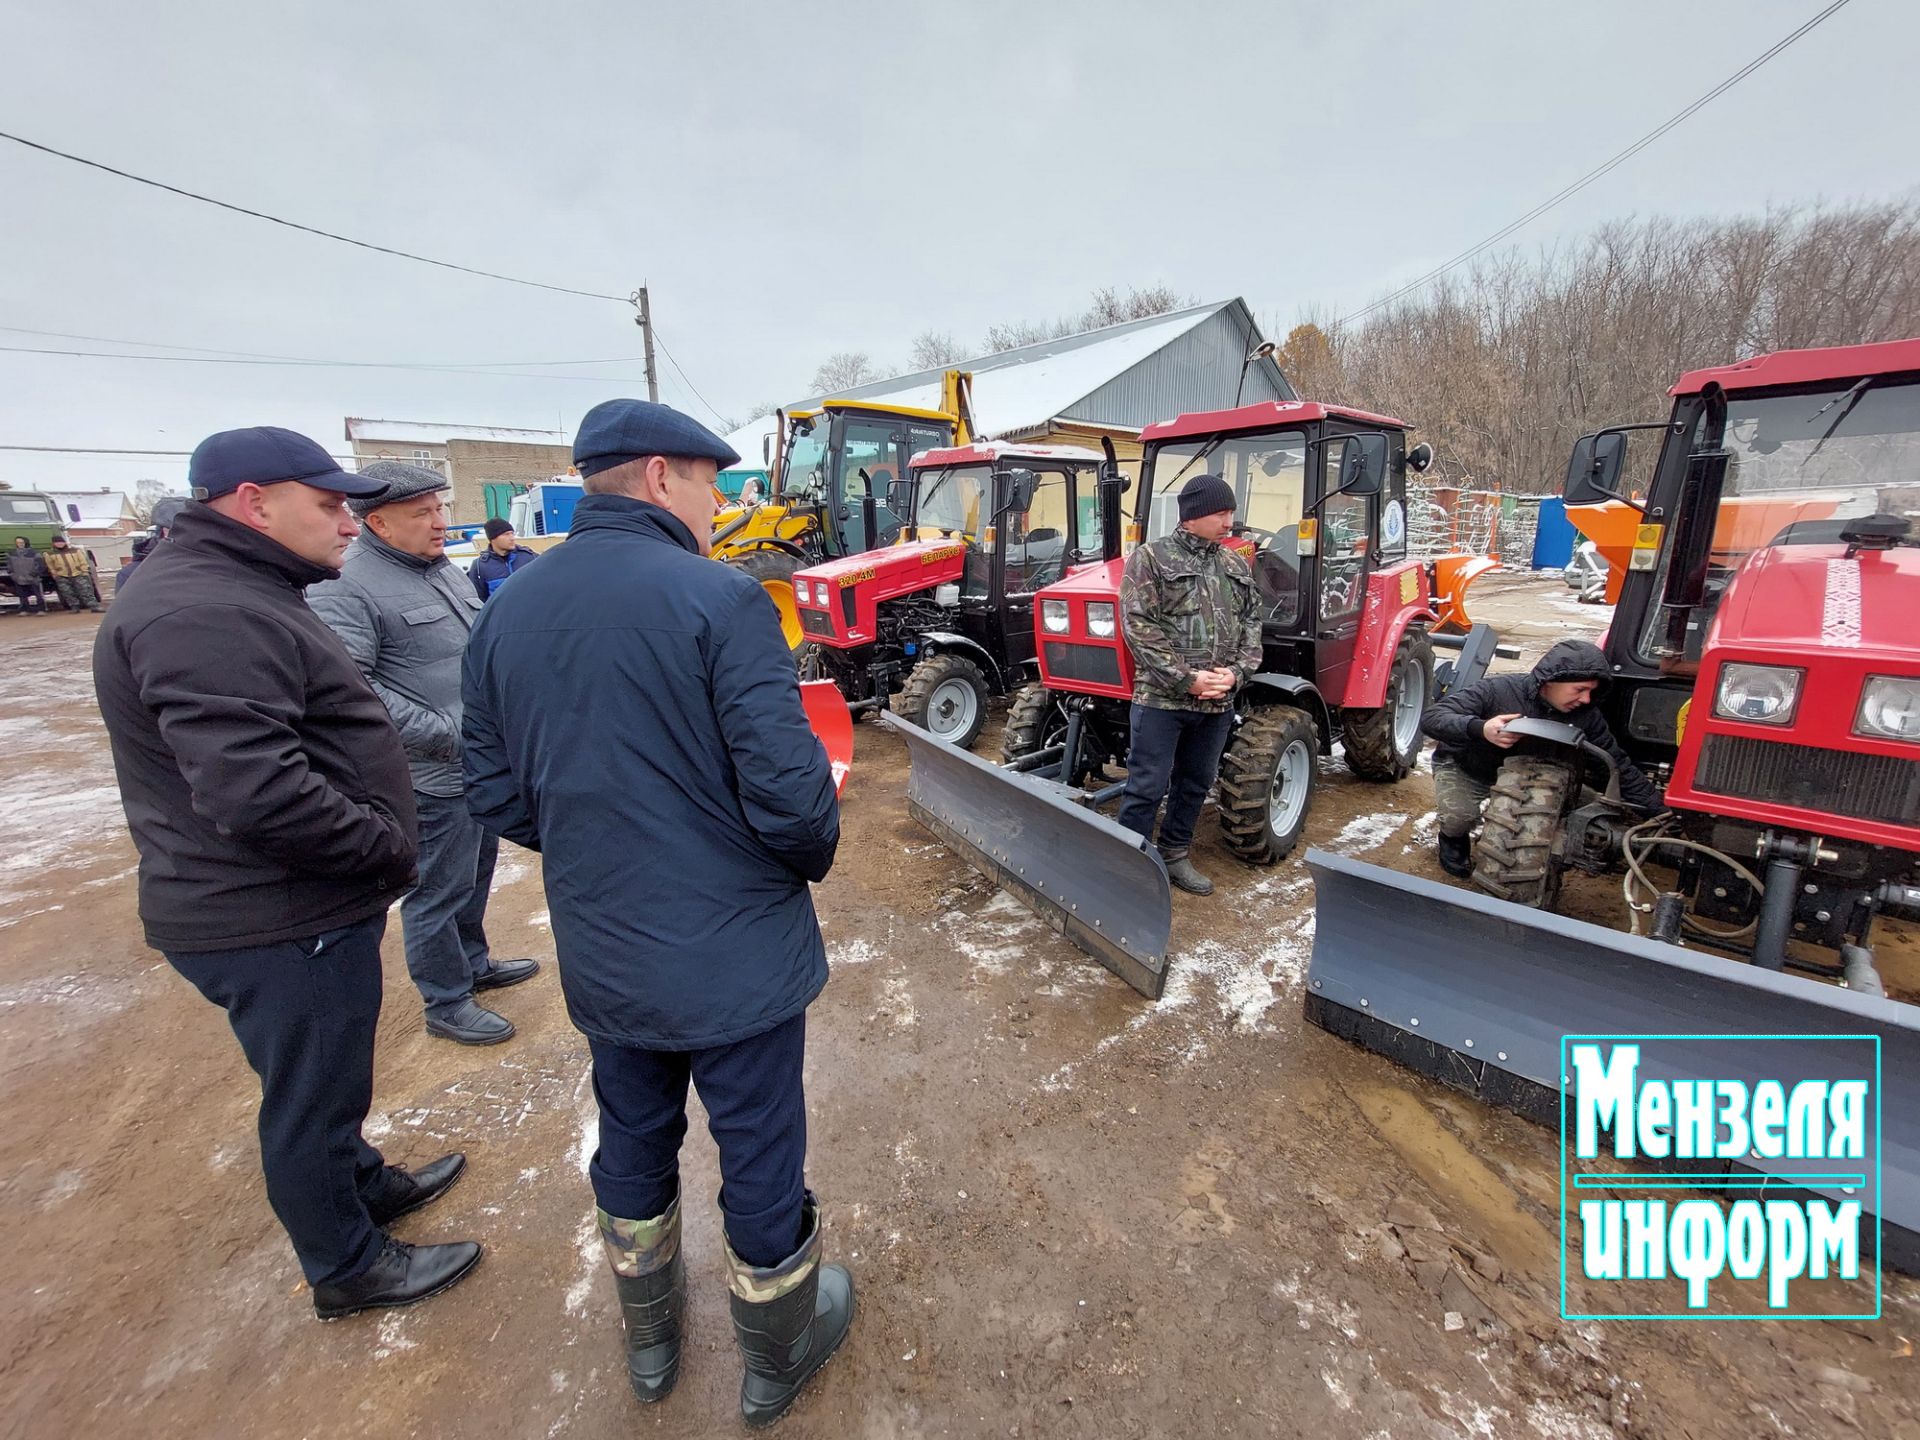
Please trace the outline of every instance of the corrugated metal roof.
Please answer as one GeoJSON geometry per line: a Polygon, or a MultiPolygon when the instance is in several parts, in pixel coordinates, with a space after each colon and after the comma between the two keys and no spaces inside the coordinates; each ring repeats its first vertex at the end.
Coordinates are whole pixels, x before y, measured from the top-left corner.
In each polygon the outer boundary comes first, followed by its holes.
{"type": "MultiPolygon", "coordinates": [[[[1235,298],[959,361],[952,367],[973,372],[973,405],[977,431],[984,436],[1012,437],[1043,431],[1055,417],[1137,428],[1187,409],[1216,407],[1231,400],[1243,357],[1262,340],[1243,301],[1235,298]]],[[[876,381],[844,391],[792,401],[785,409],[813,409],[825,398],[864,400],[932,409],[939,405],[943,368],[876,381]]],[[[1247,368],[1246,400],[1296,398],[1276,365],[1264,359],[1247,368]]],[[[726,439],[750,464],[757,463],[774,422],[770,415],[742,427],[726,439]]]]}

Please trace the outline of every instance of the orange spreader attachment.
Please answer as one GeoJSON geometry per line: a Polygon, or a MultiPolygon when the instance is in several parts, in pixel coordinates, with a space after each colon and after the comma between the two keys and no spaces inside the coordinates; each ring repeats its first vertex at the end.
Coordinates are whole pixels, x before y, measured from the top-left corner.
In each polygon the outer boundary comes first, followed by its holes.
{"type": "Polygon", "coordinates": [[[837,794],[842,793],[851,767],[854,744],[852,715],[838,689],[830,680],[815,680],[800,682],[801,699],[811,728],[826,749],[837,794]]]}
{"type": "Polygon", "coordinates": [[[1440,617],[1434,629],[1442,633],[1466,633],[1472,626],[1467,607],[1467,591],[1474,581],[1483,575],[1502,568],[1501,562],[1489,556],[1456,553],[1437,556],[1434,560],[1434,606],[1440,617]]]}

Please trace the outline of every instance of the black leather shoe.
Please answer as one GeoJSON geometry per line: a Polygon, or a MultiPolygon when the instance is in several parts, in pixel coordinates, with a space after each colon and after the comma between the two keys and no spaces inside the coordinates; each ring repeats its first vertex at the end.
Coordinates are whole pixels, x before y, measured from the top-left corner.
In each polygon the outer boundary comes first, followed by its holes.
{"type": "Polygon", "coordinates": [[[426,1016],[425,1027],[429,1034],[450,1039],[462,1044],[480,1046],[501,1043],[515,1035],[515,1027],[504,1017],[481,1006],[469,998],[448,1012],[438,1016],[430,1012],[426,1016]]]}
{"type": "Polygon", "coordinates": [[[464,1278],[479,1262],[483,1250],[476,1241],[414,1246],[388,1237],[372,1268],[342,1283],[316,1286],[313,1293],[316,1315],[323,1320],[339,1319],[369,1309],[412,1305],[443,1292],[464,1278]]]}
{"type": "Polygon", "coordinates": [[[384,1230],[392,1221],[432,1203],[449,1190],[463,1173],[466,1161],[464,1153],[454,1152],[412,1172],[401,1166],[387,1166],[383,1187],[387,1194],[380,1204],[369,1203],[368,1210],[375,1227],[384,1230]]]}
{"type": "Polygon", "coordinates": [[[523,958],[513,960],[492,962],[488,970],[474,977],[473,986],[475,991],[513,986],[532,978],[540,968],[540,963],[535,959],[523,958]]]}
{"type": "Polygon", "coordinates": [[[1472,875],[1473,869],[1472,841],[1469,836],[1452,837],[1441,835],[1437,841],[1437,859],[1443,871],[1453,877],[1465,879],[1472,875]]]}

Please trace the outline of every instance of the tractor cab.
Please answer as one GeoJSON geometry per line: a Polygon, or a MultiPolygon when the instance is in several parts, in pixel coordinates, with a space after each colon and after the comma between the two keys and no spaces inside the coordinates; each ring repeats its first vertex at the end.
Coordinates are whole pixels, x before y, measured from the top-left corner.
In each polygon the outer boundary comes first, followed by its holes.
{"type": "MultiPolygon", "coordinates": [[[[1431,579],[1407,558],[1405,474],[1430,464],[1431,450],[1422,444],[1409,453],[1404,422],[1343,407],[1293,401],[1260,403],[1225,411],[1188,414],[1143,430],[1145,454],[1128,538],[1150,543],[1177,529],[1179,489],[1194,475],[1212,473],[1226,482],[1237,498],[1232,544],[1252,566],[1262,617],[1267,669],[1309,679],[1334,705],[1370,703],[1363,693],[1350,700],[1357,654],[1370,674],[1379,637],[1362,638],[1370,616],[1427,608],[1431,579]],[[1384,605],[1370,604],[1377,590],[1384,605]]],[[[1042,671],[1050,687],[1122,698],[1132,694],[1132,665],[1116,622],[1123,562],[1116,560],[1042,596],[1042,671]]]]}
{"type": "Polygon", "coordinates": [[[932,448],[913,456],[905,479],[889,489],[889,512],[903,517],[898,542],[865,554],[830,558],[793,575],[799,620],[809,647],[801,662],[808,673],[835,680],[856,710],[895,707],[943,740],[967,746],[978,734],[990,697],[1004,694],[1027,678],[1034,659],[1034,595],[1077,563],[1099,559],[1103,551],[1097,480],[1104,462],[1098,452],[1072,447],[979,442],[932,448]]]}

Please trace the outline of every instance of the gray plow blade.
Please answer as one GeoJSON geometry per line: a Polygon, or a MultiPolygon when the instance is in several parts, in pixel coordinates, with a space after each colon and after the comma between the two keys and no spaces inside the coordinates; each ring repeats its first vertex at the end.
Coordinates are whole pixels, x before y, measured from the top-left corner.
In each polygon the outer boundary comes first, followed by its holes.
{"type": "Polygon", "coordinates": [[[1017,897],[1046,922],[1142,994],[1157,999],[1164,988],[1172,914],[1168,879],[1160,856],[1143,838],[1074,801],[1067,786],[996,767],[889,712],[881,718],[907,741],[911,764],[908,800],[912,816],[971,865],[1017,897]]]}
{"type": "MultiPolygon", "coordinates": [[[[1807,1036],[1804,1047],[1752,1041],[1663,1042],[1641,1071],[1649,1079],[1781,1080],[1860,1072],[1863,1047],[1838,1036],[1880,1037],[1879,1117],[1868,1124],[1869,1155],[1877,1123],[1882,1163],[1880,1251],[1889,1267],[1920,1274],[1920,1008],[1519,906],[1315,849],[1305,856],[1316,885],[1316,928],[1306,994],[1308,1020],[1414,1070],[1549,1127],[1559,1126],[1562,1035],[1807,1036]]],[[[1751,1169],[1793,1168],[1793,1161],[1755,1159],[1751,1169]]]]}

